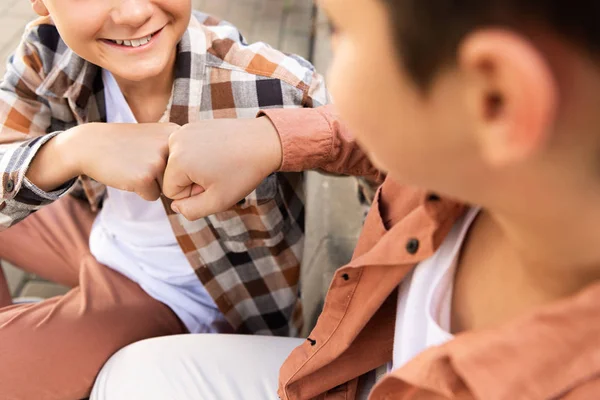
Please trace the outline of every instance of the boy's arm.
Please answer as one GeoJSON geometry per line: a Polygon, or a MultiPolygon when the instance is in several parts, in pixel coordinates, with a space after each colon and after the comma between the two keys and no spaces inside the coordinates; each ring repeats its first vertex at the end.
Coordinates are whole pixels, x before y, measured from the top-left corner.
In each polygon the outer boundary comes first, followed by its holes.
{"type": "Polygon", "coordinates": [[[31,213],[63,196],[74,185],[75,180],[69,181],[51,191],[44,191],[32,183],[26,176],[29,166],[40,149],[49,141],[62,132],[47,133],[51,119],[50,104],[36,93],[44,79],[43,65],[37,49],[24,39],[8,62],[7,71],[0,85],[0,230],[6,229],[24,218],[31,213]]]}
{"type": "Polygon", "coordinates": [[[0,86],[0,230],[8,228],[42,207],[58,199],[69,191],[74,185],[78,176],[85,175],[106,185],[136,193],[148,200],[156,200],[160,194],[159,182],[162,178],[168,155],[168,139],[171,133],[180,128],[173,124],[83,124],[67,130],[47,133],[51,126],[52,115],[49,100],[41,95],[45,73],[41,55],[33,43],[39,43],[33,30],[31,41],[24,40],[8,63],[7,72],[0,86]]]}
{"type": "Polygon", "coordinates": [[[222,119],[203,121],[185,126],[171,136],[169,162],[165,174],[163,191],[166,196],[175,200],[174,210],[193,220],[228,209],[254,189],[267,176],[276,171],[291,172],[318,169],[331,173],[364,176],[381,183],[384,179],[384,174],[375,169],[337,119],[331,107],[269,110],[264,116],[251,120],[222,119]]]}
{"type": "Polygon", "coordinates": [[[264,115],[268,117],[280,137],[282,159],[280,171],[287,172],[293,172],[317,169],[327,173],[365,177],[378,183],[383,182],[385,175],[374,166],[339,119],[333,105],[328,105],[311,109],[307,108],[299,109],[274,109],[261,111],[260,116],[264,115]]]}
{"type": "MultiPolygon", "coordinates": [[[[224,119],[199,121],[185,126],[170,137],[170,154],[162,189],[164,194],[175,201],[173,205],[175,210],[192,220],[229,209],[256,189],[267,176],[278,171],[291,172],[316,169],[331,173],[364,175],[381,180],[380,175],[369,163],[354,141],[336,121],[335,115],[330,109],[322,107],[330,101],[323,79],[308,62],[296,56],[285,56],[268,46],[258,43],[253,45],[251,53],[257,61],[249,72],[255,75],[262,66],[264,74],[272,74],[271,79],[279,80],[280,85],[270,85],[277,90],[272,93],[256,93],[264,96],[264,103],[271,103],[278,98],[282,101],[273,105],[270,111],[262,111],[273,118],[262,117],[248,120],[224,119]],[[297,129],[277,131],[275,127],[298,125],[297,129]],[[278,60],[278,66],[273,66],[270,60],[278,60]],[[311,108],[322,108],[312,112],[311,108]],[[285,123],[290,114],[289,122],[285,123]]],[[[228,62],[235,63],[237,57],[244,60],[249,59],[238,55],[247,52],[249,47],[240,45],[227,53],[228,62]]]]}

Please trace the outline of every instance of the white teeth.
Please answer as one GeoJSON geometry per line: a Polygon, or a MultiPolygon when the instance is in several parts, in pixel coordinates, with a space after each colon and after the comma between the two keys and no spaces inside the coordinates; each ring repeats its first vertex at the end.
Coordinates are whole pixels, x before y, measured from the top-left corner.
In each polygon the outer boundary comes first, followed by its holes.
{"type": "Polygon", "coordinates": [[[137,47],[142,46],[150,42],[151,40],[153,35],[149,35],[145,37],[140,39],[124,40],[111,40],[116,44],[125,46],[130,47],[137,47]]]}

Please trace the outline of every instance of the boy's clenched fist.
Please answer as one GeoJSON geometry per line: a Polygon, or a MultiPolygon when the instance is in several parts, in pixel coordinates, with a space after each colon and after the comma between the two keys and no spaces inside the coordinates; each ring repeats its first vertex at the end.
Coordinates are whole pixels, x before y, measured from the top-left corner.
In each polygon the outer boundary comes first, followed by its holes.
{"type": "Polygon", "coordinates": [[[280,167],[282,159],[282,150],[278,134],[269,120],[265,117],[254,119],[228,119],[203,121],[186,125],[172,134],[169,140],[169,157],[162,188],[164,195],[174,200],[172,206],[174,211],[180,213],[189,220],[195,220],[230,208],[258,187],[263,180],[280,167]]]}

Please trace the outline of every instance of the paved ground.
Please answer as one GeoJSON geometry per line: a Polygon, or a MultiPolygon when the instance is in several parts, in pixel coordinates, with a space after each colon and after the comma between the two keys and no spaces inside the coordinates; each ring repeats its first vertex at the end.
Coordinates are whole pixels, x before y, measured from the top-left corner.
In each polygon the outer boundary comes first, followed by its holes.
{"type": "MultiPolygon", "coordinates": [[[[306,300],[307,318],[313,321],[322,294],[328,286],[333,270],[347,261],[354,245],[361,220],[361,212],[358,206],[354,181],[347,178],[333,178],[311,173],[308,178],[307,233],[305,260],[303,268],[304,296],[306,300]]],[[[308,58],[311,45],[311,30],[312,0],[193,0],[195,8],[228,20],[240,28],[249,41],[264,41],[286,52],[299,54],[308,58]]],[[[27,22],[34,18],[28,0],[1,0],[0,5],[0,73],[4,74],[4,62],[16,46],[27,22]]],[[[62,293],[65,289],[25,274],[9,266],[7,272],[13,294],[17,296],[34,296],[49,297],[62,293]]],[[[328,30],[323,17],[319,16],[317,28],[318,32],[313,61],[320,71],[325,72],[330,55],[328,45],[328,30]]]]}

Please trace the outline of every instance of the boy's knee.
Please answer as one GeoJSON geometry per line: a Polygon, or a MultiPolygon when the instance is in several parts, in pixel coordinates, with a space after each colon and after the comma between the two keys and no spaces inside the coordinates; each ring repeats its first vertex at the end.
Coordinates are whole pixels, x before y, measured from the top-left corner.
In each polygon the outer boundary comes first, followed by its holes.
{"type": "Polygon", "coordinates": [[[91,400],[115,400],[139,398],[151,399],[156,398],[156,394],[160,392],[160,387],[165,383],[160,380],[166,376],[159,371],[166,363],[161,354],[160,346],[155,345],[154,340],[150,339],[129,345],[114,354],[105,364],[98,375],[91,396],[91,400]]]}

